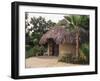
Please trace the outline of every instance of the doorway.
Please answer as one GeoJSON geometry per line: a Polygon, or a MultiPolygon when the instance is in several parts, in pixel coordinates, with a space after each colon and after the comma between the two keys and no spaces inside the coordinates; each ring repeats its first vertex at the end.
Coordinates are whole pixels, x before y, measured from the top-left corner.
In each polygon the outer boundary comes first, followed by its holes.
{"type": "Polygon", "coordinates": [[[49,39],[48,44],[49,42],[49,55],[52,56],[58,56],[59,54],[59,45],[55,43],[53,39],[49,39]]]}
{"type": "Polygon", "coordinates": [[[52,50],[52,55],[54,56],[58,56],[59,54],[59,45],[55,43],[53,43],[52,50]]]}

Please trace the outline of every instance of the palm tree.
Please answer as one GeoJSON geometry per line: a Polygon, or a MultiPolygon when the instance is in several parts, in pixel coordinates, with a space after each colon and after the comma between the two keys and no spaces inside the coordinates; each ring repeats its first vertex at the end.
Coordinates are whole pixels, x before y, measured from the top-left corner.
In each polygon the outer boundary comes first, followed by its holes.
{"type": "Polygon", "coordinates": [[[75,31],[76,33],[76,57],[78,61],[79,55],[79,44],[80,46],[79,41],[80,31],[80,27],[83,27],[81,26],[85,23],[81,21],[84,21],[82,20],[86,18],[86,16],[76,15],[70,15],[68,16],[64,16],[64,17],[69,25],[70,28],[68,28],[72,31],[75,31]]]}

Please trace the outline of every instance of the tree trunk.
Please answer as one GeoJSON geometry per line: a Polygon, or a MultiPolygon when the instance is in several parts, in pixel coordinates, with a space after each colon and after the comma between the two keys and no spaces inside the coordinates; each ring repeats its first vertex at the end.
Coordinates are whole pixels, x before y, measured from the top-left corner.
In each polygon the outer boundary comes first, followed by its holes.
{"type": "Polygon", "coordinates": [[[78,61],[79,55],[79,28],[77,29],[76,38],[76,57],[78,61]]]}

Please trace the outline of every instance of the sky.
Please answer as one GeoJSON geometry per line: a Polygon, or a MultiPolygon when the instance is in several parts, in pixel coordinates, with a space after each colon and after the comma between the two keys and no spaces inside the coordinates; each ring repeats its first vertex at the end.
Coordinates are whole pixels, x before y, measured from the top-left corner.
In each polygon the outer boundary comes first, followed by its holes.
{"type": "Polygon", "coordinates": [[[56,14],[44,13],[38,13],[30,12],[32,13],[28,13],[29,21],[31,17],[35,17],[38,18],[40,16],[44,17],[46,20],[46,21],[51,20],[56,23],[60,20],[61,20],[65,17],[62,17],[65,15],[61,14],[56,14]]]}

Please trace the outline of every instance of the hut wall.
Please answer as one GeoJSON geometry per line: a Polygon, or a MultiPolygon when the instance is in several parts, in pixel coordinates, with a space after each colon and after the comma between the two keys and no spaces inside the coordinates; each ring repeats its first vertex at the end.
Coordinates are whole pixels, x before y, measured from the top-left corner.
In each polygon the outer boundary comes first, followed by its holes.
{"type": "Polygon", "coordinates": [[[75,45],[66,43],[62,44],[60,44],[59,47],[59,56],[63,56],[65,54],[75,54],[76,49],[75,51],[75,45]]]}

